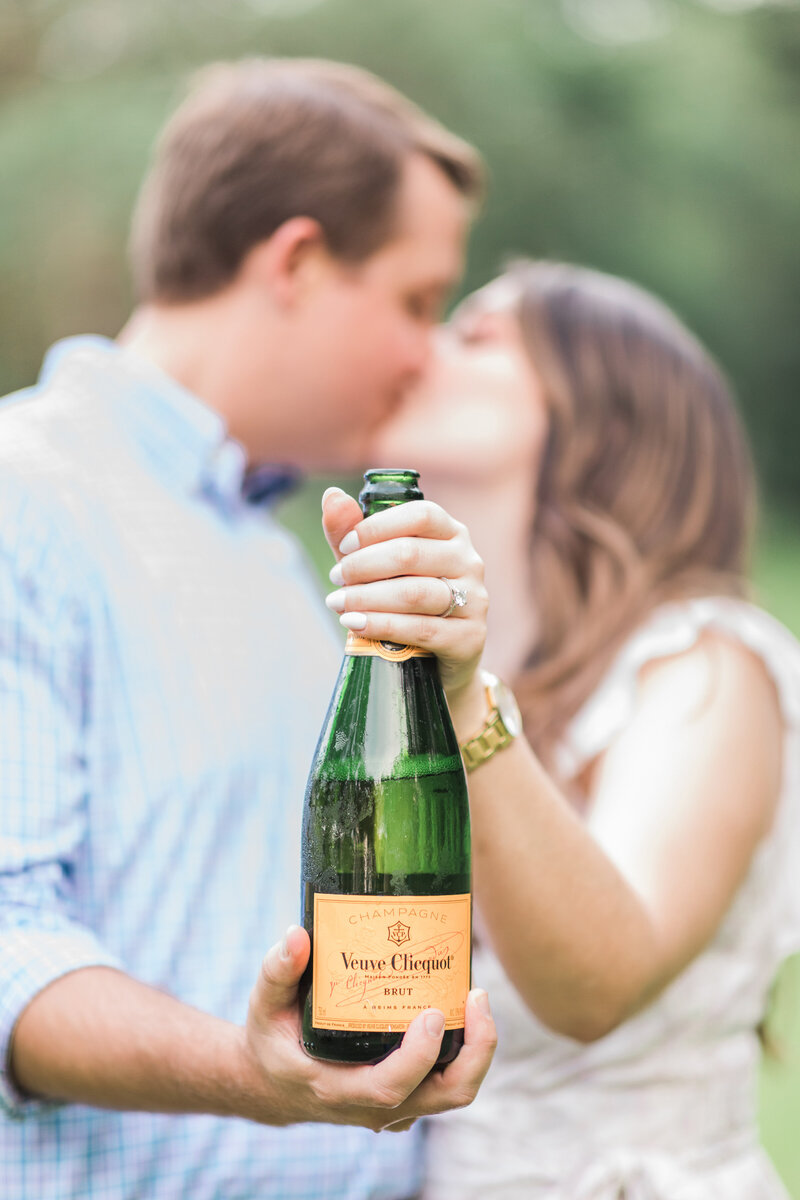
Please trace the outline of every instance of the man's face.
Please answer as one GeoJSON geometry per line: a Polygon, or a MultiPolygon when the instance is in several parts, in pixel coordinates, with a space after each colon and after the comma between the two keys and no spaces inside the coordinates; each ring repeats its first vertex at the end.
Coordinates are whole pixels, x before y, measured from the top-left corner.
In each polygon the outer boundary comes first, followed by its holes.
{"type": "Polygon", "coordinates": [[[409,388],[418,381],[428,361],[431,334],[447,296],[461,274],[468,217],[466,201],[433,163],[418,155],[408,159],[400,192],[395,236],[365,261],[352,266],[327,255],[325,269],[292,323],[291,393],[296,400],[284,432],[297,448],[293,457],[308,467],[346,468],[363,466],[363,455],[377,425],[394,411],[409,388]]]}

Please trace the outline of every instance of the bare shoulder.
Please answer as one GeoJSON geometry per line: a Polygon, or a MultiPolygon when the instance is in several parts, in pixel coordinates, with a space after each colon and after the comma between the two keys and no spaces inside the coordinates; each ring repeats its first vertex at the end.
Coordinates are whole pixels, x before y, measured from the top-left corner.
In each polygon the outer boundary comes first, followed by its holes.
{"type": "Polygon", "coordinates": [[[689,649],[676,655],[652,660],[642,669],[635,713],[628,735],[636,737],[656,725],[673,741],[701,742],[718,763],[721,773],[730,778],[737,776],[750,781],[749,794],[760,799],[751,814],[760,813],[759,826],[769,825],[780,790],[783,731],[783,722],[776,685],[762,658],[733,636],[719,631],[707,629],[689,649]]]}
{"type": "Polygon", "coordinates": [[[654,977],[660,987],[690,960],[714,934],[747,872],[755,851],[773,825],[781,788],[783,725],[776,687],[763,660],[732,636],[709,630],[684,652],[648,662],[640,673],[635,706],[630,719],[599,760],[593,781],[587,819],[593,835],[646,905],[658,935],[658,959],[654,977]]]}
{"type": "Polygon", "coordinates": [[[730,634],[711,629],[703,631],[696,642],[687,650],[677,654],[650,660],[640,671],[639,703],[645,707],[668,700],[676,720],[702,716],[707,708],[719,709],[729,714],[734,710],[761,717],[780,728],[782,720],[776,686],[762,658],[730,634]]]}

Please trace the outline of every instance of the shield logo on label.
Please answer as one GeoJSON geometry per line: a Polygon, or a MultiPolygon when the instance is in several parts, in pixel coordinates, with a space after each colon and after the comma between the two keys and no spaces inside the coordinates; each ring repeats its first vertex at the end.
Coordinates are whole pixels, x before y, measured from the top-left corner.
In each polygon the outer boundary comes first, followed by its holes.
{"type": "Polygon", "coordinates": [[[398,920],[394,925],[388,927],[388,939],[397,945],[401,945],[410,940],[410,927],[405,925],[398,920]]]}

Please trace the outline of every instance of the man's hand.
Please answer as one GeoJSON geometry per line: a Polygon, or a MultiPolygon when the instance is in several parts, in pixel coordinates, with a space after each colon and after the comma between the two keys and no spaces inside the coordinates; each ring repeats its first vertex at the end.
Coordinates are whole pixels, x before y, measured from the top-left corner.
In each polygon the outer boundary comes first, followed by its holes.
{"type": "Polygon", "coordinates": [[[308,960],[310,945],[306,931],[293,925],[282,943],[269,951],[252,994],[246,1029],[246,1053],[253,1082],[251,1110],[242,1115],[271,1124],[317,1121],[399,1131],[409,1128],[418,1117],[468,1105],[474,1098],[491,1061],[497,1038],[485,991],[471,991],[466,1008],[465,1043],[455,1060],[442,1070],[431,1073],[436,1061],[445,1024],[442,1014],[433,1009],[417,1017],[409,1027],[399,1048],[376,1066],[354,1066],[325,1063],[309,1057],[302,1048],[298,995],[298,983],[308,960]]]}

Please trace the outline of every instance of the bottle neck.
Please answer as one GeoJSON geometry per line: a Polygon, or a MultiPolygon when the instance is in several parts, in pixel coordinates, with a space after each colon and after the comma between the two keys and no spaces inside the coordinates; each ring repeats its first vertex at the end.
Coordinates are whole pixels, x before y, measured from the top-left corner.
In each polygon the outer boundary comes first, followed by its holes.
{"type": "MultiPolygon", "coordinates": [[[[364,476],[365,483],[359,495],[359,500],[364,516],[368,517],[385,509],[424,498],[418,484],[419,473],[411,469],[382,469],[367,470],[364,476]]],[[[366,654],[378,656],[394,663],[398,663],[411,657],[430,657],[429,653],[412,647],[360,638],[357,634],[350,633],[347,640],[346,655],[366,654]]]]}
{"type": "Polygon", "coordinates": [[[460,764],[459,751],[440,680],[435,656],[391,662],[375,656],[345,656],[320,743],[321,757],[327,764],[326,770],[337,769],[331,765],[337,763],[343,777],[387,778],[394,776],[436,773],[444,768],[455,769],[460,764]]]}

